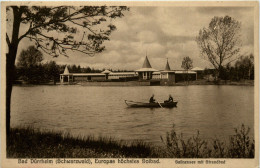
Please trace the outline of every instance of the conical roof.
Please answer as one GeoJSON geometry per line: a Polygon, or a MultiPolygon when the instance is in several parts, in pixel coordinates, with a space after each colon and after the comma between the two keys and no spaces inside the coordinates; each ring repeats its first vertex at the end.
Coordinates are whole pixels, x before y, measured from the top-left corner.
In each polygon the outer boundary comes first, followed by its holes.
{"type": "Polygon", "coordinates": [[[165,66],[165,71],[170,71],[171,70],[168,62],[168,58],[167,60],[166,67],[165,66]]]}
{"type": "Polygon", "coordinates": [[[106,69],[106,70],[100,73],[107,74],[111,73],[112,72],[106,69]]]}
{"type": "Polygon", "coordinates": [[[149,61],[147,56],[146,55],[142,68],[152,68],[152,67],[149,61]]]}
{"type": "Polygon", "coordinates": [[[63,74],[69,74],[69,71],[67,65],[66,66],[63,74]]]}

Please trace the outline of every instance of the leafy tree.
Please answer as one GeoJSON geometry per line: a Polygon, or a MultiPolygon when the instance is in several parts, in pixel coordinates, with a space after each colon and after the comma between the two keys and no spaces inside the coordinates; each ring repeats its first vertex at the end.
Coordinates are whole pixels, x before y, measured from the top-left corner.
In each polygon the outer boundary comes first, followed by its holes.
{"type": "Polygon", "coordinates": [[[48,61],[45,65],[45,72],[47,76],[47,79],[52,79],[54,84],[56,84],[57,77],[58,79],[59,77],[59,73],[60,75],[59,71],[59,67],[56,63],[55,61],[50,61],[49,63],[48,61]]]}
{"type": "Polygon", "coordinates": [[[43,73],[38,73],[39,70],[42,70],[41,63],[43,59],[43,55],[42,52],[41,52],[33,46],[29,46],[26,50],[22,50],[19,56],[17,65],[19,69],[21,74],[20,74],[22,79],[31,83],[35,83],[35,81],[39,81],[39,77],[43,75],[43,73]]]}
{"type": "Polygon", "coordinates": [[[17,65],[21,67],[28,67],[36,65],[39,65],[43,60],[43,56],[42,52],[38,50],[38,49],[34,47],[36,46],[29,46],[26,50],[22,50],[18,59],[18,61],[17,65]]]}
{"type": "Polygon", "coordinates": [[[238,80],[241,79],[253,79],[254,67],[254,56],[251,54],[250,56],[242,57],[238,60],[236,61],[235,66],[235,67],[238,72],[237,71],[237,76],[238,80]]]}
{"type": "Polygon", "coordinates": [[[189,82],[189,78],[188,71],[193,68],[193,62],[190,57],[186,56],[188,57],[184,57],[182,63],[181,67],[185,70],[187,71],[186,77],[188,80],[189,82]]]}
{"type": "Polygon", "coordinates": [[[218,76],[222,76],[220,74],[223,67],[224,66],[229,63],[235,60],[237,57],[239,53],[240,49],[240,37],[239,33],[240,27],[240,23],[234,19],[228,16],[222,17],[218,17],[214,16],[209,24],[208,28],[204,28],[199,31],[199,35],[196,38],[197,43],[199,47],[203,58],[207,60],[213,65],[217,72],[216,72],[218,76]]]}
{"type": "Polygon", "coordinates": [[[89,67],[85,67],[87,68],[83,68],[82,71],[84,73],[90,73],[91,72],[91,68],[89,67]]]}
{"type": "Polygon", "coordinates": [[[187,71],[193,68],[193,61],[187,56],[188,57],[184,57],[182,62],[182,66],[181,67],[187,71]]]}
{"type": "Polygon", "coordinates": [[[80,66],[76,66],[74,63],[72,66],[68,66],[70,72],[73,73],[81,73],[81,69],[80,66]]]}
{"type": "Polygon", "coordinates": [[[108,6],[80,6],[76,7],[72,6],[55,6],[51,7],[41,6],[6,6],[7,14],[7,25],[12,25],[7,28],[11,30],[11,34],[6,33],[6,39],[8,50],[6,57],[6,132],[8,137],[10,129],[10,106],[14,68],[19,43],[24,39],[27,38],[34,42],[36,46],[46,53],[54,57],[61,55],[68,56],[69,51],[76,51],[92,56],[96,53],[102,52],[105,48],[102,42],[109,40],[110,33],[117,28],[112,24],[110,24],[106,21],[114,18],[123,17],[123,10],[128,10],[128,8],[123,6],[118,7],[114,6],[106,7],[108,6]],[[20,27],[28,28],[24,33],[20,31],[20,27]]]}

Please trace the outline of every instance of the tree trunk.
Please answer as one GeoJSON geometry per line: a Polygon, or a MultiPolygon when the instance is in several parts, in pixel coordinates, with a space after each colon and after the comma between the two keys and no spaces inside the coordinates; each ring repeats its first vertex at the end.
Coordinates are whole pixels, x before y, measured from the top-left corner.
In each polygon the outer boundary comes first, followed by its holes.
{"type": "Polygon", "coordinates": [[[6,135],[7,141],[10,134],[10,129],[11,111],[11,97],[13,80],[15,63],[16,56],[19,42],[19,34],[20,24],[22,12],[22,7],[18,8],[17,6],[12,6],[14,18],[13,22],[12,35],[11,42],[8,43],[8,52],[6,55],[6,135]]]}
{"type": "Polygon", "coordinates": [[[10,131],[11,109],[11,98],[12,88],[14,72],[14,67],[15,59],[17,51],[17,47],[10,47],[9,52],[10,53],[6,54],[6,134],[8,138],[10,131]]]}
{"type": "Polygon", "coordinates": [[[10,83],[12,83],[10,78],[10,74],[12,74],[12,73],[6,66],[6,132],[7,138],[10,134],[10,119],[11,119],[10,115],[11,107],[10,108],[11,100],[12,84],[10,83]]]}

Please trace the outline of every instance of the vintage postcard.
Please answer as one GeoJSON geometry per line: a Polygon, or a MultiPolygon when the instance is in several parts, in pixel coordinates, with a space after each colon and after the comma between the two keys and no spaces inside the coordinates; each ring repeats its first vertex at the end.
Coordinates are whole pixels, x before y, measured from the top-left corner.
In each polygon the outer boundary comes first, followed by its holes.
{"type": "Polygon", "coordinates": [[[155,167],[188,168],[192,167],[229,168],[259,168],[259,5],[258,1],[204,1],[132,2],[128,1],[56,2],[29,1],[9,2],[1,2],[1,168],[54,167],[155,167]]]}

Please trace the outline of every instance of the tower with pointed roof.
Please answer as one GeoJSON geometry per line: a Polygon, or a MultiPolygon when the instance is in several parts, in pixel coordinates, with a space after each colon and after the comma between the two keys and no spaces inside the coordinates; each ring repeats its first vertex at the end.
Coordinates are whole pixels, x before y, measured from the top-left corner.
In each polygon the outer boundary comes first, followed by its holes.
{"type": "Polygon", "coordinates": [[[69,71],[67,65],[66,66],[63,74],[68,75],[69,73],[69,71]]]}
{"type": "Polygon", "coordinates": [[[160,72],[161,76],[161,84],[164,85],[169,85],[170,83],[170,85],[175,82],[175,72],[171,70],[168,60],[168,57],[166,63],[165,68],[164,70],[160,72]]]}
{"type": "Polygon", "coordinates": [[[152,67],[148,59],[147,55],[146,55],[142,68],[152,68],[152,67]]]}
{"type": "Polygon", "coordinates": [[[65,82],[69,82],[72,81],[73,83],[73,75],[71,74],[70,73],[68,69],[67,64],[64,70],[63,74],[60,74],[60,79],[61,83],[65,82]]]}
{"type": "Polygon", "coordinates": [[[147,56],[148,55],[146,55],[143,65],[141,69],[136,70],[137,73],[138,71],[139,79],[144,80],[148,80],[152,79],[152,76],[153,72],[159,71],[157,70],[152,68],[152,67],[147,56]]]}
{"type": "Polygon", "coordinates": [[[168,62],[168,58],[167,57],[167,62],[165,67],[165,71],[170,71],[171,70],[168,62]]]}

